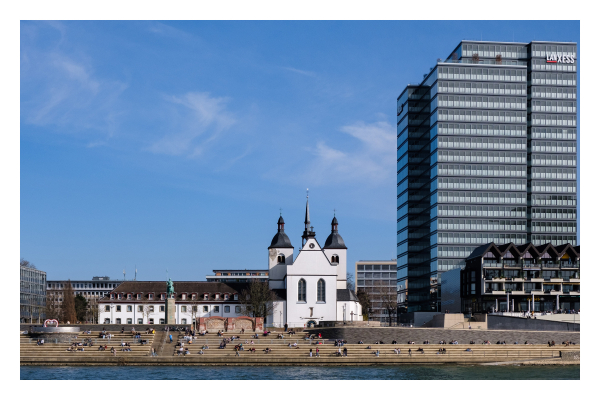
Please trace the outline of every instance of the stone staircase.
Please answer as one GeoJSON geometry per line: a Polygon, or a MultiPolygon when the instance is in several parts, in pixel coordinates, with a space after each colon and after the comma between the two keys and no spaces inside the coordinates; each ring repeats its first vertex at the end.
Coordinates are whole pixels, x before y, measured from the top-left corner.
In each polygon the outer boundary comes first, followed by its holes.
{"type": "Polygon", "coordinates": [[[36,357],[34,358],[55,357],[76,357],[80,358],[99,357],[125,357],[146,356],[150,356],[150,350],[153,346],[155,334],[150,333],[140,332],[141,338],[136,340],[130,332],[122,333],[119,331],[107,332],[111,334],[111,338],[103,338],[99,337],[100,332],[93,332],[90,334],[80,333],[77,338],[76,343],[85,343],[86,346],[74,345],[67,343],[54,343],[46,341],[43,345],[37,345],[37,339],[31,338],[25,335],[21,335],[20,342],[20,354],[21,358],[36,357]],[[99,350],[100,346],[106,346],[106,350],[99,350]],[[111,353],[111,348],[116,349],[115,353],[111,353]],[[87,345],[87,339],[91,340],[91,344],[87,345]],[[122,346],[123,343],[127,343],[131,346],[122,346]],[[130,351],[121,351],[126,348],[130,348],[130,351]],[[71,347],[75,351],[68,351],[71,347]],[[139,343],[143,339],[145,343],[139,343]]]}

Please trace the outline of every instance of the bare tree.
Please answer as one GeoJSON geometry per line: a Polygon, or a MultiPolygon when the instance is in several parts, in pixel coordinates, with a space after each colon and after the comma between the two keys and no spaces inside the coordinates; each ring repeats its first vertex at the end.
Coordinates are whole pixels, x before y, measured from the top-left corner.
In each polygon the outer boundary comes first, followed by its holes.
{"type": "MultiPolygon", "coordinates": [[[[149,324],[149,320],[150,316],[154,311],[154,306],[148,302],[144,302],[143,305],[142,312],[146,320],[146,324],[149,324]]],[[[165,317],[165,321],[166,323],[166,319],[165,317]]]]}
{"type": "Polygon", "coordinates": [[[474,53],[472,56],[472,62],[476,64],[478,64],[480,59],[479,55],[477,54],[479,53],[474,53]]]}
{"type": "Polygon", "coordinates": [[[197,318],[199,303],[200,305],[199,296],[196,294],[192,294],[190,301],[191,311],[192,323],[194,327],[194,329],[197,329],[196,324],[196,318],[197,318]]]}
{"type": "Polygon", "coordinates": [[[355,292],[355,286],[354,277],[351,273],[347,273],[346,276],[347,285],[347,289],[351,290],[351,291],[355,292]]]}
{"type": "Polygon", "coordinates": [[[62,312],[63,321],[71,323],[76,323],[77,317],[75,306],[75,297],[72,286],[69,279],[66,284],[63,293],[62,312]]]}
{"type": "Polygon", "coordinates": [[[370,294],[368,292],[361,288],[362,289],[358,289],[357,294],[358,299],[362,309],[363,321],[367,321],[372,311],[371,298],[370,294]]]}
{"type": "Polygon", "coordinates": [[[270,290],[267,282],[261,282],[257,280],[253,280],[246,289],[241,290],[240,302],[243,306],[241,311],[243,315],[255,317],[261,317],[265,319],[273,313],[274,303],[276,300],[276,294],[271,290],[270,290]]]}
{"type": "Polygon", "coordinates": [[[496,60],[496,64],[502,64],[502,56],[501,54],[497,54],[495,60],[496,60]]]}
{"type": "Polygon", "coordinates": [[[98,299],[94,298],[93,297],[88,304],[88,311],[91,317],[91,323],[98,323],[99,321],[100,307],[98,301],[98,299]]]}
{"type": "Polygon", "coordinates": [[[392,316],[396,314],[397,310],[397,294],[396,287],[389,286],[387,281],[375,281],[374,290],[374,295],[379,302],[381,303],[381,307],[387,312],[389,322],[391,327],[392,320],[392,316]]]}
{"type": "Polygon", "coordinates": [[[45,313],[47,319],[53,319],[62,320],[61,312],[61,308],[58,299],[58,294],[53,291],[48,291],[46,294],[46,302],[45,313]]]}

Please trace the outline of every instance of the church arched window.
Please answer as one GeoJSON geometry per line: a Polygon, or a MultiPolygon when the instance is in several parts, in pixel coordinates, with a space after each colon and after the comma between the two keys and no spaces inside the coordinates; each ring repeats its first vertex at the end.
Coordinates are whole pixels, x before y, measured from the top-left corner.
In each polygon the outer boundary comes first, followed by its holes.
{"type": "Polygon", "coordinates": [[[285,263],[285,256],[283,255],[279,255],[278,258],[278,263],[285,263]]]}
{"type": "Polygon", "coordinates": [[[306,282],[304,279],[300,279],[298,283],[298,301],[301,302],[306,302],[306,282]]]}
{"type": "Polygon", "coordinates": [[[317,283],[317,302],[325,302],[325,291],[326,285],[325,287],[325,282],[323,279],[319,279],[319,280],[317,283]]]}
{"type": "Polygon", "coordinates": [[[331,263],[339,263],[339,256],[337,255],[332,255],[331,259],[331,263]]]}

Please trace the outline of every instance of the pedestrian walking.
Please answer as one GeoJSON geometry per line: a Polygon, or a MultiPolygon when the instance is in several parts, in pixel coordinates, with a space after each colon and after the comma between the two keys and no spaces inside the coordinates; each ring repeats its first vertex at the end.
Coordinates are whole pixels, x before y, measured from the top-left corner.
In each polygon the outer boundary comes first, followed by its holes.
{"type": "Polygon", "coordinates": [[[312,349],[310,349],[309,352],[309,357],[312,357],[312,349]]]}

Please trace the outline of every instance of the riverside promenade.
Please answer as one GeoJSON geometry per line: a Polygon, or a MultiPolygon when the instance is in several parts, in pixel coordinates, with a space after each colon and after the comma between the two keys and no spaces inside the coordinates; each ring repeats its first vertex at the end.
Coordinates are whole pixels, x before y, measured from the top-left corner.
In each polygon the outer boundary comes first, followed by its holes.
{"type": "Polygon", "coordinates": [[[137,343],[129,332],[113,331],[111,339],[97,337],[99,332],[78,335],[78,342],[88,341],[89,346],[74,346],[85,350],[66,351],[70,343],[47,343],[39,347],[34,340],[21,334],[20,365],[73,366],[94,365],[98,366],[133,365],[328,365],[452,364],[500,364],[504,363],[537,364],[579,364],[579,332],[493,331],[454,330],[431,328],[323,328],[308,330],[291,335],[281,332],[274,332],[267,336],[259,334],[257,339],[253,333],[227,332],[221,338],[215,333],[208,333],[203,336],[196,335],[192,340],[183,333],[159,331],[154,334],[141,333],[144,343],[137,343]],[[348,342],[341,347],[335,346],[335,339],[344,339],[348,342]],[[440,340],[450,342],[456,339],[460,344],[439,344],[440,340]],[[230,340],[224,348],[218,348],[223,339],[230,340]],[[338,355],[338,349],[346,349],[348,356],[338,355]],[[322,338],[304,339],[307,334],[317,337],[320,332],[322,338]],[[576,342],[576,345],[560,345],[564,341],[576,342]],[[554,341],[557,345],[549,347],[547,341],[554,341]],[[234,347],[241,344],[243,348],[236,352],[234,347]],[[494,344],[484,346],[483,341],[490,341],[494,344]],[[155,348],[156,356],[151,355],[151,348],[155,348]],[[173,343],[168,338],[168,334],[173,334],[173,343]],[[100,346],[107,346],[107,350],[98,350],[100,346]],[[109,352],[111,348],[117,349],[114,353],[109,352]],[[132,351],[120,351],[129,347],[132,351]],[[283,334],[284,338],[278,338],[279,333],[283,334]],[[506,341],[506,345],[495,344],[506,341]],[[120,346],[127,342],[131,346],[120,346]],[[408,344],[409,339],[416,344],[408,344]],[[397,344],[390,344],[396,339],[397,344]],[[427,339],[430,344],[423,344],[427,339]]]}

